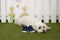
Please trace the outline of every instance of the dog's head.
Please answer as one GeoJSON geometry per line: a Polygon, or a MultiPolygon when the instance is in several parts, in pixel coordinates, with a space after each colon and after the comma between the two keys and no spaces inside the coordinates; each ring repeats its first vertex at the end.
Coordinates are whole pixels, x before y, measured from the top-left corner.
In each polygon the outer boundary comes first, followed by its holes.
{"type": "Polygon", "coordinates": [[[36,27],[37,29],[35,30],[39,33],[45,32],[44,33],[48,31],[46,30],[52,29],[46,25],[47,24],[42,23],[40,24],[36,27]]]}
{"type": "Polygon", "coordinates": [[[37,30],[37,32],[41,33],[44,32],[44,33],[48,31],[47,30],[45,26],[39,26],[37,30]]]}

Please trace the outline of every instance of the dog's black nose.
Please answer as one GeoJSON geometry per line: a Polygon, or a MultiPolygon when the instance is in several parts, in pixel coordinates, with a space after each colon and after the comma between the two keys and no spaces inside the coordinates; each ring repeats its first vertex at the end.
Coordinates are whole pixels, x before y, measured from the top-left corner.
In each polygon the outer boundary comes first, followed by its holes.
{"type": "Polygon", "coordinates": [[[46,33],[45,29],[44,31],[43,29],[43,33],[46,33]]]}

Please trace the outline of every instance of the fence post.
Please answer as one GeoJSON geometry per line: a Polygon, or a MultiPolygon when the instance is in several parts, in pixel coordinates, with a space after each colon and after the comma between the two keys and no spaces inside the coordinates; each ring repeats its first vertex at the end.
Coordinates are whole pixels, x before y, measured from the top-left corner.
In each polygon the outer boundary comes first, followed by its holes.
{"type": "Polygon", "coordinates": [[[58,10],[59,20],[59,24],[60,22],[60,0],[57,2],[59,3],[58,10]]]}
{"type": "Polygon", "coordinates": [[[52,23],[56,23],[56,0],[51,0],[51,21],[52,23]]]}
{"type": "Polygon", "coordinates": [[[44,5],[43,9],[44,15],[44,23],[48,23],[49,21],[49,15],[48,17],[49,11],[49,0],[44,0],[44,5]]]}
{"type": "Polygon", "coordinates": [[[1,21],[2,23],[6,23],[6,18],[5,7],[5,1],[7,0],[1,0],[1,21]]]}

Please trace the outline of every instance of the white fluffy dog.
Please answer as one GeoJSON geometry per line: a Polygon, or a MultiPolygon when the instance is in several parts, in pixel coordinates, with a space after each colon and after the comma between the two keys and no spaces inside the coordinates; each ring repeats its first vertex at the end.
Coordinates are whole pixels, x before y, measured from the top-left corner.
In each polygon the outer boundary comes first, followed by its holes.
{"type": "Polygon", "coordinates": [[[36,18],[29,16],[25,16],[21,17],[15,20],[15,24],[20,25],[18,26],[25,25],[28,27],[28,25],[32,25],[33,29],[38,32],[41,33],[41,32],[45,32],[49,29],[52,29],[46,25],[47,24],[43,23],[36,18]]]}

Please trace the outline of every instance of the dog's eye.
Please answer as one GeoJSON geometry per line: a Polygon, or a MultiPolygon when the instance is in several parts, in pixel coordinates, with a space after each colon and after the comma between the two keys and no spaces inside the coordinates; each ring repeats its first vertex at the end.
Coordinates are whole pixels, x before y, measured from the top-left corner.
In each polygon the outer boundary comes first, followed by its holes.
{"type": "Polygon", "coordinates": [[[42,27],[45,28],[45,26],[42,27]]]}
{"type": "Polygon", "coordinates": [[[40,29],[41,29],[41,27],[37,28],[40,29]]]}

